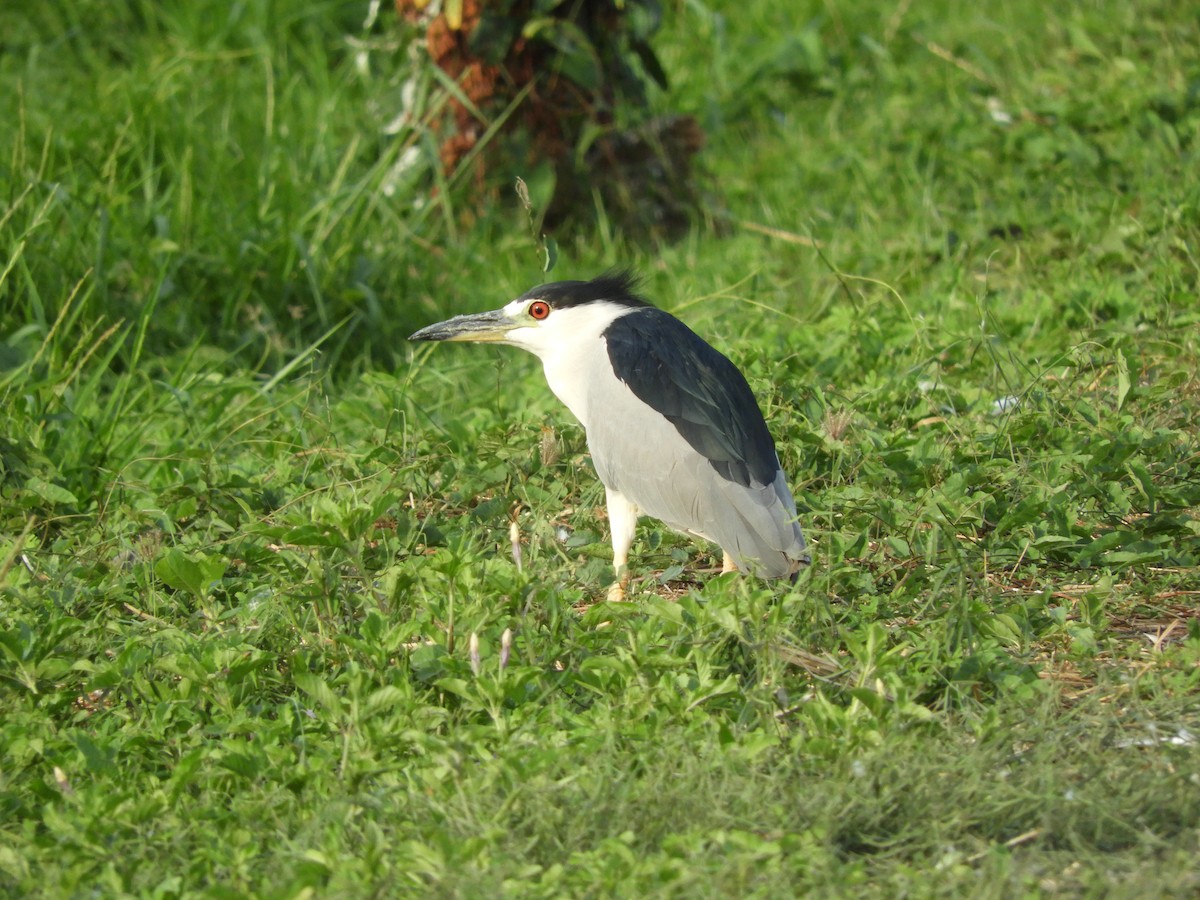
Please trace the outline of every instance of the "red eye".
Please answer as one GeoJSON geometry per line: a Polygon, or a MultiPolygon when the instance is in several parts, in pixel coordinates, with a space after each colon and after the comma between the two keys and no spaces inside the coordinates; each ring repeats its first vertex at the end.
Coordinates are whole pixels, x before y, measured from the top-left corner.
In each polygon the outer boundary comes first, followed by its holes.
{"type": "Polygon", "coordinates": [[[551,311],[551,306],[546,302],[541,300],[532,302],[528,308],[528,314],[536,320],[543,320],[547,318],[551,311]]]}

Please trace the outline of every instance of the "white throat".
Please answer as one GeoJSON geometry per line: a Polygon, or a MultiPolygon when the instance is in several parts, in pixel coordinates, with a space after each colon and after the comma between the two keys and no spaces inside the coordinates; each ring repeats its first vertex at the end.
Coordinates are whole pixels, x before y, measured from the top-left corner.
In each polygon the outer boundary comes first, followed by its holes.
{"type": "Polygon", "coordinates": [[[633,311],[631,307],[605,301],[596,301],[585,305],[556,310],[542,324],[510,331],[506,342],[530,351],[541,359],[548,384],[553,392],[587,429],[590,419],[589,390],[596,378],[613,378],[606,342],[601,335],[614,320],[633,311]]]}

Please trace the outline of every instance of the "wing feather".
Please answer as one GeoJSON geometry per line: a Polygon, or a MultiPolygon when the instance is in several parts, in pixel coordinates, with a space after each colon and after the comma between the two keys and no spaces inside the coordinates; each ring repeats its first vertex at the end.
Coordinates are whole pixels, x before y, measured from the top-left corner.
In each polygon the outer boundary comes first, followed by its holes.
{"type": "Polygon", "coordinates": [[[733,364],[674,318],[652,307],[620,316],[605,332],[610,360],[622,386],[601,378],[593,382],[588,441],[600,480],[636,504],[640,511],[678,529],[713,541],[732,555],[739,565],[769,577],[785,577],[809,559],[791,495],[767,427],[747,382],[733,364]],[[660,415],[637,417],[633,396],[660,415]]]}
{"type": "Polygon", "coordinates": [[[667,418],[682,437],[724,477],[745,486],[771,484],[779,467],[774,444],[750,387],[737,367],[672,315],[653,307],[638,309],[615,320],[604,332],[610,360],[617,375],[641,401],[667,418]]]}

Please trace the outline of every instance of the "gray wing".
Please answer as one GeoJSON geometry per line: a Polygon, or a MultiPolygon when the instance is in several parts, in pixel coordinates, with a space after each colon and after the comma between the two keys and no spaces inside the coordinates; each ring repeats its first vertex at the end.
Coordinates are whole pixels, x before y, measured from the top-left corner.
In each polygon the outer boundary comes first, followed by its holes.
{"type": "Polygon", "coordinates": [[[604,332],[609,357],[616,374],[638,398],[668,419],[685,441],[703,455],[722,476],[744,485],[770,483],[779,467],[774,444],[751,389],[736,366],[671,315],[654,307],[636,310],[615,320],[604,332]]]}

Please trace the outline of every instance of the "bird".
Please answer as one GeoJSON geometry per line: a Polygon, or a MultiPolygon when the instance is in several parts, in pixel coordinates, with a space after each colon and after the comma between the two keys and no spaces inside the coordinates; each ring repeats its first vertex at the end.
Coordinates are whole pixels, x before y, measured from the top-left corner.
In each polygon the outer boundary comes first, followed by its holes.
{"type": "Polygon", "coordinates": [[[608,600],[624,600],[629,581],[628,562],[639,516],[651,516],[673,529],[716,543],[723,551],[722,573],[738,570],[769,579],[796,578],[800,568],[812,562],[773,439],[751,388],[737,367],[675,316],[655,306],[638,293],[638,278],[629,270],[609,271],[589,281],[559,281],[538,285],[497,310],[454,317],[414,332],[411,341],[496,343],[520,348],[540,357],[549,388],[583,426],[593,465],[605,489],[616,580],[609,590],[608,600]]]}

